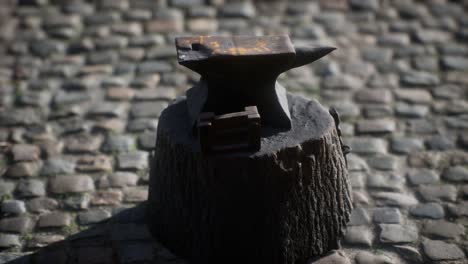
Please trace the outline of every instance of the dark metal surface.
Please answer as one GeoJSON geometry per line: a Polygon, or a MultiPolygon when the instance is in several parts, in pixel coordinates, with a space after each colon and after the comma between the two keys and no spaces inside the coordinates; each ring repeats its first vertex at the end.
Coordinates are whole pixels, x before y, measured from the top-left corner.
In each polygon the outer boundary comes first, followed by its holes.
{"type": "Polygon", "coordinates": [[[211,112],[204,112],[200,114],[197,126],[202,151],[207,154],[219,152],[240,151],[256,151],[260,149],[260,117],[257,108],[254,106],[247,106],[244,111],[220,115],[216,115],[211,112]]]}

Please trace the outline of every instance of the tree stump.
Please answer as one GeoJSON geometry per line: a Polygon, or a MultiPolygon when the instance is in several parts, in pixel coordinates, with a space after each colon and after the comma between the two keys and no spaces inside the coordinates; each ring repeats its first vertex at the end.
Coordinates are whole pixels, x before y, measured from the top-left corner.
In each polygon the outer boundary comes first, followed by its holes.
{"type": "Polygon", "coordinates": [[[299,96],[288,94],[288,99],[292,122],[292,130],[286,131],[262,127],[261,149],[257,152],[248,152],[207,156],[202,155],[197,138],[192,134],[185,100],[179,101],[164,110],[159,120],[156,147],[152,155],[147,214],[147,223],[153,235],[176,254],[187,258],[194,263],[248,263],[293,264],[306,263],[309,258],[320,255],[339,247],[339,240],[343,235],[352,207],[351,192],[341,140],[333,118],[316,100],[311,101],[299,96]]]}

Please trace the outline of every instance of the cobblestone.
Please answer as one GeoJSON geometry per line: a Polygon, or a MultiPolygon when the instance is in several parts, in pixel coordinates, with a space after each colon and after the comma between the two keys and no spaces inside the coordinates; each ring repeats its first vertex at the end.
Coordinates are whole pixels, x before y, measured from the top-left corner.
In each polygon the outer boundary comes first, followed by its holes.
{"type": "Polygon", "coordinates": [[[421,217],[425,217],[435,219],[440,219],[444,217],[445,216],[444,209],[440,204],[434,203],[427,203],[425,204],[420,204],[415,207],[410,209],[410,213],[414,216],[421,217]]]}
{"type": "Polygon", "coordinates": [[[74,162],[63,159],[57,158],[52,158],[54,159],[49,159],[45,161],[41,171],[41,175],[46,176],[56,175],[63,174],[69,174],[73,173],[75,168],[75,164],[74,162]]]}
{"type": "Polygon", "coordinates": [[[398,160],[396,157],[389,155],[377,155],[370,158],[369,158],[367,162],[369,166],[377,170],[392,171],[397,169],[398,167],[398,160]]]}
{"type": "Polygon", "coordinates": [[[421,253],[415,248],[411,246],[405,245],[394,245],[393,247],[396,251],[400,253],[400,256],[411,263],[422,263],[423,261],[423,259],[421,253]]]}
{"type": "Polygon", "coordinates": [[[115,206],[120,204],[122,200],[123,195],[121,191],[115,190],[102,190],[94,193],[94,195],[92,198],[90,202],[93,206],[99,206],[106,205],[115,206]]]}
{"type": "Polygon", "coordinates": [[[89,176],[83,175],[73,175],[71,176],[58,176],[52,179],[50,185],[51,192],[59,194],[83,192],[90,191],[94,190],[94,185],[93,181],[89,176]]]}
{"type": "Polygon", "coordinates": [[[21,246],[20,239],[18,235],[0,233],[0,248],[8,248],[16,246],[21,246]]]}
{"type": "Polygon", "coordinates": [[[103,172],[108,172],[112,171],[112,166],[113,168],[111,157],[104,155],[97,155],[95,156],[83,156],[77,160],[77,162],[76,171],[85,173],[90,172],[88,173],[103,172]]]}
{"type": "Polygon", "coordinates": [[[15,217],[5,218],[1,220],[0,221],[0,231],[5,232],[21,233],[25,233],[31,231],[34,226],[34,222],[30,217],[24,216],[17,216],[19,217],[15,217]]]}
{"type": "Polygon", "coordinates": [[[401,223],[402,219],[402,217],[399,209],[398,208],[384,207],[382,208],[377,208],[373,210],[373,221],[377,223],[393,224],[397,224],[401,223]]]}
{"type": "Polygon", "coordinates": [[[423,200],[427,202],[440,201],[452,201],[452,202],[456,201],[457,196],[457,192],[455,187],[452,185],[439,185],[437,186],[421,186],[419,190],[419,194],[422,196],[423,200]]]}
{"type": "Polygon", "coordinates": [[[348,228],[344,239],[346,243],[350,243],[349,244],[361,246],[370,247],[372,246],[373,234],[369,227],[365,226],[353,226],[348,228]]]}
{"type": "Polygon", "coordinates": [[[146,189],[134,187],[132,187],[124,190],[124,201],[129,202],[141,202],[146,200],[148,195],[148,190],[146,189]]]}
{"type": "Polygon", "coordinates": [[[438,182],[439,180],[439,176],[435,171],[427,169],[421,169],[419,170],[414,170],[407,173],[407,177],[409,181],[412,185],[429,184],[433,184],[438,182]]]}
{"type": "Polygon", "coordinates": [[[117,160],[118,168],[124,170],[142,170],[147,168],[148,166],[148,152],[139,151],[137,152],[133,152],[120,154],[117,158],[117,160]]]}
{"type": "Polygon", "coordinates": [[[464,201],[458,204],[449,206],[449,210],[453,215],[458,216],[468,216],[468,202],[464,201]]]}
{"type": "Polygon", "coordinates": [[[56,227],[60,227],[69,226],[71,222],[71,217],[68,213],[58,212],[51,212],[53,213],[48,213],[41,216],[38,221],[38,228],[56,227]]]}
{"type": "Polygon", "coordinates": [[[330,263],[339,264],[349,264],[351,263],[349,259],[344,252],[340,251],[332,251],[331,253],[326,256],[312,262],[312,263],[317,264],[326,264],[330,263]]]}
{"type": "Polygon", "coordinates": [[[27,242],[27,247],[30,248],[39,248],[44,247],[52,243],[60,241],[64,239],[65,237],[61,235],[55,235],[41,234],[37,234],[39,235],[35,235],[32,239],[27,242]]]}
{"type": "Polygon", "coordinates": [[[139,118],[133,120],[128,123],[127,128],[130,132],[139,132],[147,130],[156,130],[156,129],[158,126],[158,119],[152,118],[154,119],[143,118],[139,118]]]}
{"type": "Polygon", "coordinates": [[[350,146],[353,150],[354,153],[361,154],[370,154],[385,153],[386,151],[386,146],[385,141],[382,140],[377,138],[353,138],[346,141],[346,143],[350,145],[350,146]]]}
{"type": "Polygon", "coordinates": [[[154,149],[156,141],[156,135],[153,130],[149,132],[145,132],[139,135],[138,140],[138,144],[141,149],[146,150],[150,150],[154,149]]]}
{"type": "Polygon", "coordinates": [[[87,225],[99,222],[104,220],[110,217],[111,213],[107,210],[101,209],[93,209],[88,211],[80,213],[78,216],[78,220],[81,225],[87,225]]]}
{"type": "Polygon", "coordinates": [[[67,209],[74,210],[81,210],[88,209],[91,199],[90,195],[87,193],[76,193],[72,195],[68,194],[68,197],[63,200],[63,204],[67,209]]]}
{"type": "Polygon", "coordinates": [[[382,133],[390,133],[394,131],[396,127],[395,122],[392,120],[362,120],[357,123],[357,125],[356,132],[359,133],[363,134],[382,133]]]}
{"type": "Polygon", "coordinates": [[[34,179],[30,180],[21,180],[18,184],[16,190],[17,194],[21,197],[32,197],[43,196],[46,194],[45,185],[41,180],[37,180],[34,179]]]}
{"type": "Polygon", "coordinates": [[[465,257],[463,251],[457,246],[453,244],[442,241],[436,240],[430,240],[428,239],[422,242],[423,249],[429,259],[436,261],[449,260],[455,260],[460,259],[465,257]]]}
{"type": "Polygon", "coordinates": [[[26,209],[24,201],[18,200],[4,200],[1,204],[1,212],[5,214],[11,214],[15,215],[22,214],[26,212],[26,209]]]}
{"type": "Polygon", "coordinates": [[[52,211],[58,208],[59,205],[57,201],[51,198],[45,197],[40,197],[29,200],[26,205],[27,205],[28,210],[34,213],[43,213],[47,212],[52,211]]]}
{"type": "Polygon", "coordinates": [[[399,193],[387,192],[380,192],[374,194],[375,198],[377,199],[377,203],[380,204],[392,206],[407,207],[415,205],[418,203],[417,199],[412,196],[399,193]]]}
{"type": "Polygon", "coordinates": [[[131,107],[130,114],[131,116],[135,118],[157,118],[165,107],[167,106],[167,102],[138,102],[140,103],[136,103],[131,107]]]}
{"type": "Polygon", "coordinates": [[[350,217],[350,220],[348,224],[349,226],[353,226],[366,225],[370,223],[370,219],[369,215],[365,209],[361,207],[359,207],[354,209],[350,217]]]}
{"type": "Polygon", "coordinates": [[[380,224],[381,231],[380,236],[380,240],[384,243],[408,243],[415,242],[418,238],[418,231],[416,227],[408,225],[386,224],[380,224]]]}
{"type": "Polygon", "coordinates": [[[94,153],[98,151],[102,142],[102,138],[98,136],[94,136],[87,134],[83,134],[81,135],[75,135],[71,136],[66,139],[65,140],[65,149],[67,152],[76,153],[94,153]]]}
{"type": "Polygon", "coordinates": [[[117,172],[108,177],[108,184],[113,187],[120,187],[135,186],[137,183],[138,179],[138,175],[134,173],[128,172],[117,172]]]}
{"type": "Polygon", "coordinates": [[[19,161],[31,161],[38,160],[40,157],[40,150],[37,146],[33,145],[21,144],[17,144],[12,147],[11,153],[12,151],[13,160],[18,162],[19,161]]]}
{"type": "Polygon", "coordinates": [[[34,177],[38,175],[42,165],[42,161],[36,161],[34,162],[20,162],[12,164],[8,169],[4,175],[10,177],[14,178],[29,177],[34,177]]]}
{"type": "Polygon", "coordinates": [[[443,174],[442,177],[447,180],[457,182],[468,182],[468,169],[464,168],[466,167],[458,166],[454,166],[456,167],[451,167],[446,170],[443,174]]]}
{"type": "Polygon", "coordinates": [[[128,135],[112,135],[108,137],[107,137],[106,141],[103,143],[102,150],[106,152],[127,152],[133,150],[135,146],[135,139],[132,137],[128,135]]]}
{"type": "Polygon", "coordinates": [[[154,148],[159,115],[171,101],[182,94],[200,77],[177,65],[173,38],[178,35],[205,34],[290,34],[294,43],[336,46],[338,50],[309,67],[302,67],[281,76],[283,85],[291,91],[316,98],[327,107],[333,106],[340,112],[344,141],[352,147],[352,153],[347,158],[355,206],[341,250],[317,259],[315,263],[463,263],[467,261],[466,219],[468,215],[467,147],[468,143],[468,102],[466,94],[468,62],[466,4],[462,1],[381,1],[377,0],[281,1],[277,2],[208,0],[127,0],[77,1],[18,0],[1,3],[0,44],[1,61],[0,66],[0,218],[0,263],[17,258],[20,263],[85,263],[118,261],[123,263],[166,262],[185,263],[152,239],[143,223],[144,206],[137,204],[145,201],[148,193],[148,153],[154,148]],[[75,232],[86,240],[75,239],[75,232]],[[37,251],[32,257],[22,256],[37,251]]]}
{"type": "Polygon", "coordinates": [[[445,239],[455,239],[461,235],[465,234],[465,228],[463,225],[449,222],[444,220],[439,220],[441,221],[433,221],[427,222],[424,224],[423,233],[430,236],[433,236],[445,239]]]}
{"type": "Polygon", "coordinates": [[[356,255],[355,259],[357,264],[383,264],[392,263],[391,259],[388,257],[384,255],[375,255],[368,252],[364,252],[362,251],[357,254],[356,255]]]}
{"type": "MultiPolygon", "coordinates": [[[[439,78],[436,76],[426,72],[417,71],[413,71],[407,73],[402,76],[401,81],[403,85],[412,86],[431,86],[438,85],[440,82],[439,78]]],[[[419,91],[419,90],[407,92],[402,92],[400,89],[399,93],[400,93],[399,97],[418,100],[415,96],[417,94],[423,95],[422,101],[428,101],[429,95],[419,91]]]]}
{"type": "Polygon", "coordinates": [[[401,177],[391,173],[376,173],[367,178],[367,187],[371,189],[372,188],[391,191],[400,191],[403,187],[404,183],[404,179],[401,177]]]}
{"type": "Polygon", "coordinates": [[[424,117],[428,114],[429,110],[429,107],[425,105],[420,105],[410,104],[399,102],[395,105],[395,113],[400,116],[405,117],[416,118],[420,118],[424,117]]]}
{"type": "Polygon", "coordinates": [[[431,150],[440,151],[449,150],[454,148],[454,143],[447,138],[440,136],[433,136],[429,138],[428,138],[425,143],[426,143],[427,149],[431,150]]]}

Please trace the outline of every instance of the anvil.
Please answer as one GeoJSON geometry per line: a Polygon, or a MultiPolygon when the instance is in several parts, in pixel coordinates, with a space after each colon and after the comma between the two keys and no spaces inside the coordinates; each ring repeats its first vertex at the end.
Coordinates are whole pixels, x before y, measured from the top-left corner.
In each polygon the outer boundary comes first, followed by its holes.
{"type": "Polygon", "coordinates": [[[184,66],[200,74],[201,78],[198,84],[187,92],[187,100],[190,119],[194,126],[201,112],[212,112],[216,114],[222,114],[241,111],[247,106],[257,106],[261,119],[262,127],[266,126],[287,129],[291,129],[291,121],[285,88],[276,81],[280,74],[290,69],[310,63],[326,55],[335,49],[331,47],[294,47],[287,35],[278,36],[210,36],[182,37],[176,38],[176,44],[179,64],[184,66]]]}

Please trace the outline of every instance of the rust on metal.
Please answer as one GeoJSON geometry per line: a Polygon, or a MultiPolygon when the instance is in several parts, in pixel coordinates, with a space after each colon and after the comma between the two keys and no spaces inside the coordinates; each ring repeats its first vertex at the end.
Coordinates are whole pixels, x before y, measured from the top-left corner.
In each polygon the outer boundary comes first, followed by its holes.
{"type": "Polygon", "coordinates": [[[176,39],[176,44],[179,62],[182,64],[187,61],[197,61],[222,56],[253,56],[266,55],[270,56],[274,55],[287,54],[294,58],[295,51],[292,44],[287,36],[266,36],[260,37],[238,36],[225,37],[219,36],[198,36],[196,37],[181,37],[176,39]]]}

